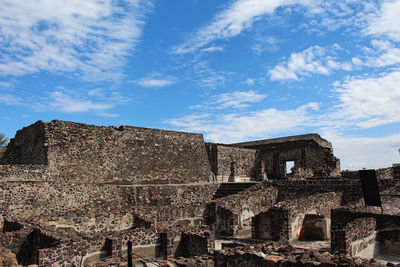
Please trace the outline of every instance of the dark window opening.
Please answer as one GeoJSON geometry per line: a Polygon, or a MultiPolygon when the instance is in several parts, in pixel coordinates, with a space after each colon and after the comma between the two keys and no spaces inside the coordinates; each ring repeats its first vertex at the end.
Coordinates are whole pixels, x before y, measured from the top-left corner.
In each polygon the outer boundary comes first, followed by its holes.
{"type": "Polygon", "coordinates": [[[326,221],[323,216],[311,214],[307,214],[304,218],[301,231],[300,233],[299,240],[304,241],[322,241],[327,239],[327,225],[326,221]]]}
{"type": "Polygon", "coordinates": [[[35,264],[39,264],[39,249],[55,247],[59,245],[59,240],[45,234],[41,233],[39,229],[34,229],[27,237],[20,247],[20,248],[17,254],[17,260],[19,264],[26,265],[35,264]]]}

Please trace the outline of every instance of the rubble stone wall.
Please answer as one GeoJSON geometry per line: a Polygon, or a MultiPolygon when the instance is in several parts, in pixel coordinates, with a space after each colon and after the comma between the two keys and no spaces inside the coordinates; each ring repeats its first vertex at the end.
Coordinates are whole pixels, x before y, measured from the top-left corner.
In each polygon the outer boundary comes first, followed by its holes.
{"type": "Polygon", "coordinates": [[[314,141],[306,141],[288,142],[276,144],[263,145],[260,149],[262,154],[261,158],[265,163],[267,176],[274,179],[279,178],[283,178],[289,170],[286,170],[286,161],[294,161],[294,167],[297,168],[309,169],[313,171],[315,177],[325,176],[330,176],[334,177],[339,175],[340,168],[339,161],[336,157],[333,156],[331,149],[322,147],[314,141]]]}
{"type": "Polygon", "coordinates": [[[48,166],[44,165],[0,165],[0,181],[5,181],[9,180],[18,181],[33,181],[42,180],[40,181],[47,180],[49,177],[48,170],[48,166]]]}
{"type": "MultiPolygon", "coordinates": [[[[382,168],[376,170],[376,175],[378,179],[390,179],[394,178],[399,179],[400,177],[400,166],[398,166],[394,167],[382,168]]],[[[341,173],[341,177],[345,179],[360,179],[359,175],[359,171],[342,171],[341,173]]]]}
{"type": "Polygon", "coordinates": [[[217,184],[205,184],[203,185],[165,185],[141,186],[121,187],[121,196],[128,204],[128,206],[132,207],[134,213],[139,215],[146,221],[167,226],[174,224],[188,223],[190,221],[181,221],[180,219],[191,218],[195,221],[204,217],[206,210],[206,204],[211,201],[212,197],[217,190],[219,185],[217,184]]]}
{"type": "Polygon", "coordinates": [[[288,211],[284,209],[280,208],[271,208],[266,211],[261,213],[257,215],[252,218],[252,237],[256,239],[260,239],[276,241],[283,239],[289,240],[290,232],[289,220],[288,215],[288,211]]]}
{"type": "Polygon", "coordinates": [[[257,158],[257,150],[230,146],[210,143],[206,143],[207,150],[209,154],[210,164],[215,175],[220,179],[227,179],[232,175],[238,179],[243,178],[253,178],[255,179],[260,178],[261,172],[260,162],[257,158]]]}
{"type": "Polygon", "coordinates": [[[197,134],[127,126],[122,126],[118,128],[98,126],[62,121],[54,121],[47,123],[39,121],[34,124],[17,132],[15,138],[11,140],[3,157],[2,164],[49,164],[49,173],[58,180],[82,182],[95,182],[114,181],[133,184],[160,183],[180,183],[209,181],[211,172],[202,134],[197,134]]]}
{"type": "Polygon", "coordinates": [[[370,212],[358,212],[341,209],[331,210],[331,236],[331,247],[332,253],[343,255],[351,256],[363,254],[370,257],[380,253],[398,255],[400,242],[400,216],[398,215],[383,214],[370,212]]]}
{"type": "MultiPolygon", "coordinates": [[[[206,203],[210,201],[218,186],[217,184],[192,185],[171,185],[126,187],[113,185],[70,184],[45,182],[5,182],[0,185],[0,214],[5,215],[10,219],[19,220],[42,221],[62,227],[68,227],[83,232],[126,229],[134,225],[135,215],[153,225],[163,226],[167,228],[172,225],[201,223],[206,207],[206,203]]],[[[0,215],[0,228],[4,218],[0,215]]]]}
{"type": "Polygon", "coordinates": [[[5,152],[6,151],[6,147],[0,147],[0,164],[2,161],[2,159],[5,152]]]}
{"type": "Polygon", "coordinates": [[[36,122],[36,123],[17,131],[15,137],[10,139],[10,141],[6,148],[6,151],[1,159],[0,164],[36,164],[43,165],[47,164],[47,137],[45,131],[45,124],[40,121],[36,122]]]}

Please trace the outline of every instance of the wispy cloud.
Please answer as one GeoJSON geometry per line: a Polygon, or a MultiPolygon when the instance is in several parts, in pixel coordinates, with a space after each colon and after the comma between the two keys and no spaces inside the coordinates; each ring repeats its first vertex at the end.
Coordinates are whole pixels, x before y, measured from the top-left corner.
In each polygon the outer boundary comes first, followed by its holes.
{"type": "Polygon", "coordinates": [[[152,75],[145,77],[135,82],[141,86],[146,87],[150,87],[157,88],[162,87],[169,86],[178,82],[178,80],[176,77],[172,76],[165,76],[165,77],[158,75],[152,75]]]}
{"type": "Polygon", "coordinates": [[[394,163],[399,161],[398,149],[400,148],[400,134],[391,135],[383,137],[374,138],[366,137],[348,137],[342,135],[328,134],[324,134],[323,137],[331,141],[333,146],[335,155],[341,159],[341,168],[344,170],[348,169],[353,170],[358,170],[364,168],[379,168],[390,167],[390,163],[394,163]]]}
{"type": "MultiPolygon", "coordinates": [[[[370,17],[376,10],[375,5],[369,1],[326,1],[294,0],[279,0],[275,1],[255,0],[236,0],[230,6],[216,14],[210,22],[191,34],[187,38],[181,45],[174,47],[175,54],[185,54],[197,51],[219,39],[228,39],[236,36],[249,29],[253,26],[255,21],[260,20],[267,16],[271,16],[279,8],[289,7],[295,9],[294,7],[302,7],[304,15],[312,19],[309,23],[299,26],[307,29],[312,32],[321,28],[333,31],[343,26],[350,26],[360,29],[365,28],[370,17]]],[[[379,33],[389,34],[397,38],[398,33],[395,13],[396,15],[399,0],[395,4],[384,6],[381,17],[375,19],[371,24],[376,21],[385,26],[380,30],[370,27],[369,32],[378,34],[379,33]],[[395,7],[396,11],[387,12],[391,7],[395,7]]],[[[252,48],[254,52],[261,53],[265,47],[262,42],[258,42],[252,48]]],[[[269,48],[277,49],[276,40],[269,38],[263,40],[264,43],[274,44],[269,48]]]]}
{"type": "MultiPolygon", "coordinates": [[[[328,55],[327,49],[319,46],[314,46],[298,53],[292,53],[288,60],[280,63],[268,72],[271,80],[298,80],[305,76],[309,76],[313,73],[324,74],[326,75],[331,73],[331,71],[335,69],[352,70],[352,63],[340,63],[335,60],[333,56],[328,55]]],[[[332,49],[336,49],[341,48],[336,45],[332,45],[332,49]]]]}
{"type": "Polygon", "coordinates": [[[90,90],[85,94],[66,89],[60,86],[53,91],[48,93],[48,97],[42,98],[39,100],[34,100],[37,102],[30,107],[37,112],[59,112],[67,114],[80,113],[89,113],[89,112],[98,116],[107,117],[116,117],[120,115],[108,112],[117,106],[125,104],[131,99],[121,96],[118,92],[114,91],[109,92],[101,88],[98,88],[90,90]]]}
{"type": "Polygon", "coordinates": [[[276,1],[254,0],[237,0],[230,7],[218,13],[209,24],[201,28],[190,36],[182,45],[175,47],[174,52],[180,54],[190,53],[206,46],[210,43],[217,39],[224,39],[233,37],[239,35],[244,30],[250,28],[255,20],[266,14],[270,14],[274,12],[276,8],[290,1],[276,1]]]}
{"type": "Polygon", "coordinates": [[[199,105],[193,106],[190,108],[203,109],[220,109],[233,108],[235,109],[248,107],[252,103],[261,102],[267,95],[260,94],[252,90],[248,91],[237,91],[229,93],[225,93],[213,96],[211,98],[207,103],[199,105]]]}
{"type": "Polygon", "coordinates": [[[225,48],[221,46],[217,46],[213,45],[202,49],[201,51],[204,52],[208,52],[223,51],[224,49],[225,48]]]}
{"type": "Polygon", "coordinates": [[[251,48],[251,49],[255,54],[260,55],[265,51],[277,51],[279,48],[278,44],[278,40],[275,37],[271,36],[258,36],[255,38],[255,42],[251,48]]]}
{"type": "Polygon", "coordinates": [[[15,86],[14,83],[10,82],[0,82],[0,89],[9,89],[14,87],[15,86]]]}
{"type": "Polygon", "coordinates": [[[255,84],[256,80],[257,79],[252,78],[248,78],[242,83],[248,84],[246,85],[251,86],[255,84]]]}
{"type": "Polygon", "coordinates": [[[400,93],[399,87],[400,81],[400,71],[395,71],[390,73],[385,73],[378,77],[349,77],[345,82],[339,82],[335,84],[337,96],[339,101],[336,111],[330,114],[336,126],[344,123],[354,125],[363,128],[368,128],[390,123],[395,122],[400,122],[400,93]]]}
{"type": "Polygon", "coordinates": [[[0,94],[0,103],[2,103],[11,106],[18,106],[23,104],[23,99],[13,94],[0,94]]]}
{"type": "Polygon", "coordinates": [[[58,91],[50,93],[50,97],[52,101],[50,104],[50,107],[64,113],[77,113],[93,111],[103,111],[109,109],[114,106],[110,104],[97,102],[97,103],[87,99],[75,97],[70,96],[65,93],[58,91]]]}
{"type": "Polygon", "coordinates": [[[74,0],[68,1],[56,0],[50,1],[42,0],[34,1],[12,0],[3,0],[0,5],[0,35],[2,36],[0,50],[0,75],[21,75],[43,71],[47,71],[55,73],[66,72],[77,72],[82,78],[92,80],[112,80],[121,76],[120,68],[124,63],[124,57],[134,48],[135,44],[140,36],[146,10],[149,6],[150,1],[129,0],[118,3],[110,0],[102,1],[82,1],[74,0]]]}
{"type": "Polygon", "coordinates": [[[184,130],[205,133],[205,139],[216,142],[235,142],[248,140],[250,138],[266,138],[272,134],[290,131],[301,128],[313,122],[309,113],[318,110],[318,103],[309,103],[292,110],[280,110],[272,108],[253,112],[244,112],[224,114],[202,113],[196,113],[186,116],[165,121],[165,123],[184,130]]]}
{"type": "Polygon", "coordinates": [[[400,48],[396,47],[396,45],[391,42],[387,40],[379,39],[372,39],[371,42],[371,47],[364,47],[364,55],[359,55],[357,59],[353,59],[353,62],[358,66],[379,67],[383,67],[395,65],[400,63],[400,48]]]}
{"type": "Polygon", "coordinates": [[[196,57],[192,62],[190,71],[188,75],[191,79],[202,87],[211,88],[215,88],[226,85],[225,84],[233,74],[232,72],[228,72],[216,70],[211,67],[209,62],[205,60],[198,60],[196,57]]]}

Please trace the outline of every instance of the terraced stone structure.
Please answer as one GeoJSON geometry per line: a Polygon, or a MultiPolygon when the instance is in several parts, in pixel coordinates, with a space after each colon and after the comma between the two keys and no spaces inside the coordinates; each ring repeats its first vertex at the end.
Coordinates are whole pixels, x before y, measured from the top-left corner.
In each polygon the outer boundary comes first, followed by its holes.
{"type": "MultiPolygon", "coordinates": [[[[303,256],[312,253],[305,250],[299,254],[291,254],[297,241],[312,239],[327,243],[332,242],[331,252],[340,256],[366,255],[375,256],[368,247],[363,252],[364,243],[376,240],[375,244],[380,245],[385,253],[397,254],[400,211],[400,167],[377,170],[384,212],[376,208],[365,207],[358,172],[339,172],[339,159],[334,157],[331,144],[316,134],[305,135],[235,144],[221,144],[205,143],[201,134],[187,133],[127,126],[107,127],[61,121],[39,122],[19,130],[6,149],[0,150],[0,252],[5,250],[6,258],[23,265],[35,264],[58,266],[97,266],[104,266],[106,261],[114,266],[125,266],[128,244],[132,243],[136,261],[147,262],[150,256],[161,264],[198,266],[239,266],[239,262],[254,261],[272,267],[288,261],[300,263],[303,256]],[[232,254],[219,250],[216,239],[240,238],[247,252],[236,251],[231,265],[224,262],[232,254]],[[285,171],[286,161],[294,161],[294,171],[285,171]],[[255,241],[264,254],[257,250],[249,252],[255,241]],[[357,225],[361,226],[359,232],[350,230],[357,225]],[[284,245],[287,250],[283,255],[279,245],[284,245]],[[361,253],[350,253],[355,246],[361,253]],[[281,262],[275,261],[278,249],[281,262]],[[265,242],[278,242],[272,247],[265,242]],[[182,256],[189,260],[173,259],[182,256]],[[233,180],[238,183],[222,183],[233,180]]],[[[329,266],[341,266],[340,259],[331,255],[337,262],[329,266]]],[[[227,247],[233,241],[226,241],[222,246],[227,247]]]]}
{"type": "Polygon", "coordinates": [[[211,173],[202,135],[198,134],[125,126],[119,128],[98,126],[56,120],[49,123],[40,121],[17,132],[16,136],[10,142],[1,160],[1,164],[46,165],[49,170],[49,175],[58,180],[98,182],[111,181],[134,183],[182,183],[208,181],[211,173]]]}

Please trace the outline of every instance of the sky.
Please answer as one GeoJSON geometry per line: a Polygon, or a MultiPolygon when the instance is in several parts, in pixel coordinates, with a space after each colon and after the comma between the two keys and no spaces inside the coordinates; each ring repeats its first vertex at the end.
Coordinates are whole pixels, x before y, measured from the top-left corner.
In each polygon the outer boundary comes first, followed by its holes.
{"type": "Polygon", "coordinates": [[[202,133],[206,141],[229,143],[310,133],[318,133],[332,143],[335,155],[340,158],[342,169],[381,168],[400,161],[399,149],[400,145],[400,0],[371,1],[365,0],[164,0],[1,0],[0,5],[0,132],[12,138],[16,131],[39,120],[48,121],[55,119],[109,126],[127,125],[202,133]]]}

